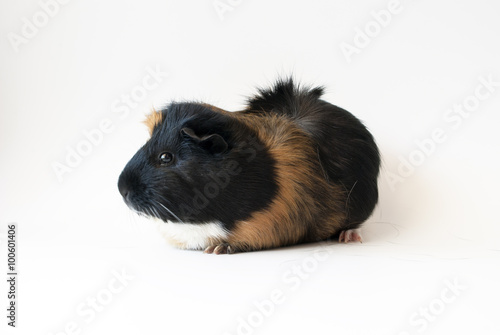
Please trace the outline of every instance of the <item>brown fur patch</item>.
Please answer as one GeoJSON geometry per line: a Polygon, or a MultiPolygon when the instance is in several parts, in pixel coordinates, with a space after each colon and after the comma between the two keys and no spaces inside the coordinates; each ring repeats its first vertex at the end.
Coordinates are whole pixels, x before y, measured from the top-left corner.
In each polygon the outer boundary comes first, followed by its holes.
{"type": "Polygon", "coordinates": [[[236,223],[228,239],[230,245],[241,251],[257,250],[305,242],[319,241],[328,238],[340,229],[345,219],[341,201],[342,190],[338,187],[327,182],[310,138],[301,130],[289,120],[277,117],[269,117],[256,119],[236,112],[240,119],[256,130],[259,138],[265,145],[276,162],[276,169],[278,188],[278,193],[269,208],[253,214],[250,219],[236,223]],[[319,202],[317,197],[318,193],[321,197],[319,202]]]}
{"type": "Polygon", "coordinates": [[[163,119],[163,114],[153,109],[151,113],[147,116],[143,123],[148,127],[149,133],[151,137],[155,127],[161,123],[163,119]]]}

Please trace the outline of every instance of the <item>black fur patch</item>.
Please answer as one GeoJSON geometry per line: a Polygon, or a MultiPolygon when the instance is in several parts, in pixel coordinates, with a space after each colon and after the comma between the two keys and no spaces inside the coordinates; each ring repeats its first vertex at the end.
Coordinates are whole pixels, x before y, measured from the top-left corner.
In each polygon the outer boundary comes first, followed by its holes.
{"type": "Polygon", "coordinates": [[[236,221],[247,219],[251,213],[264,209],[270,204],[277,191],[274,162],[262,143],[257,138],[254,132],[243,125],[235,117],[213,111],[204,106],[194,103],[173,103],[161,111],[163,115],[162,122],[154,128],[151,138],[135,155],[127,165],[120,176],[118,184],[121,193],[129,207],[141,213],[167,221],[191,223],[202,223],[220,221],[229,230],[236,221]],[[159,156],[165,151],[173,154],[172,164],[160,165],[159,156]],[[217,146],[208,142],[213,134],[217,135],[217,146]]]}

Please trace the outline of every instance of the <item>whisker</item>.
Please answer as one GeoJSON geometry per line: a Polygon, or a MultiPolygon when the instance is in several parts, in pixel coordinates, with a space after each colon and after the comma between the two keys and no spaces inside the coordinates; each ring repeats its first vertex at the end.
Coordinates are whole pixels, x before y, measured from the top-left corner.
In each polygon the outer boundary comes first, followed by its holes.
{"type": "Polygon", "coordinates": [[[146,214],[151,217],[152,216],[154,216],[153,211],[152,213],[151,207],[146,207],[145,210],[146,214]]]}
{"type": "Polygon", "coordinates": [[[161,219],[161,217],[158,211],[158,209],[152,206],[151,208],[153,212],[157,218],[161,219]]]}
{"type": "Polygon", "coordinates": [[[179,221],[183,223],[184,222],[169,209],[166,206],[159,202],[155,200],[156,203],[158,204],[166,210],[179,221]]]}
{"type": "Polygon", "coordinates": [[[138,220],[140,220],[141,217],[145,215],[144,214],[137,211],[131,211],[130,213],[129,211],[130,219],[130,225],[131,231],[138,232],[136,233],[141,233],[143,232],[143,228],[142,224],[140,224],[138,220]]]}

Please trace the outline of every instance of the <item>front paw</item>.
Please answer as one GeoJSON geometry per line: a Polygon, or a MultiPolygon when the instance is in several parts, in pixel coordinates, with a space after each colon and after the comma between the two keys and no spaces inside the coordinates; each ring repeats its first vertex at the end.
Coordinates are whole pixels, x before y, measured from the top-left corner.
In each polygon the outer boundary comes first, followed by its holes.
{"type": "Polygon", "coordinates": [[[204,251],[204,253],[211,254],[213,253],[218,255],[221,254],[231,254],[236,252],[236,249],[227,243],[220,243],[222,244],[208,246],[204,251]]]}

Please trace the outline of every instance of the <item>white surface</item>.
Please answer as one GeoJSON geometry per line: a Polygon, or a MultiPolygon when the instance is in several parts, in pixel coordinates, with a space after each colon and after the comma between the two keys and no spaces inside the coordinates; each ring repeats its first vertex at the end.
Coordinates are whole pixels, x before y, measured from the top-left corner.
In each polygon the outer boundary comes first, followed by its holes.
{"type": "MultiPolygon", "coordinates": [[[[374,20],[370,12],[388,8],[390,1],[232,1],[234,9],[225,13],[222,21],[210,1],[73,1],[61,6],[55,16],[16,52],[9,42],[8,33],[22,33],[23,17],[30,18],[42,8],[37,1],[3,2],[0,9],[0,160],[0,260],[6,264],[5,234],[7,222],[19,223],[19,293],[18,328],[10,329],[2,311],[1,334],[63,334],[65,327],[77,327],[76,334],[499,334],[500,231],[498,215],[500,87],[495,88],[466,119],[448,112],[456,104],[464,104],[488,75],[500,82],[499,4],[492,1],[403,1],[400,10],[372,41],[347,63],[339,45],[352,42],[357,28],[363,29],[374,20]],[[261,252],[222,256],[173,249],[166,245],[151,223],[135,217],[122,202],[115,183],[123,166],[148,137],[141,121],[152,106],[159,106],[173,99],[198,99],[232,110],[239,109],[256,85],[267,86],[276,76],[292,72],[306,83],[326,85],[326,99],[356,114],[373,132],[384,156],[384,170],[380,179],[381,203],[363,230],[364,244],[315,244],[261,252]],[[83,132],[100,127],[109,131],[82,161],[59,182],[51,164],[64,161],[68,151],[86,139],[83,132]],[[401,159],[418,154],[416,141],[428,139],[437,131],[439,140],[445,137],[407,178],[392,189],[386,179],[388,173],[396,173],[401,159]],[[127,107],[124,96],[147,86],[145,98],[127,107]],[[95,296],[108,304],[93,315],[87,304],[95,296]],[[261,320],[256,304],[274,301],[261,320]],[[242,330],[243,319],[257,326],[242,330]],[[433,311],[426,319],[419,316],[426,309],[433,311]],[[134,279],[116,275],[123,270],[134,279]],[[157,81],[150,74],[158,68],[157,81]]],[[[6,281],[0,281],[1,311],[6,305],[6,281]]]]}

